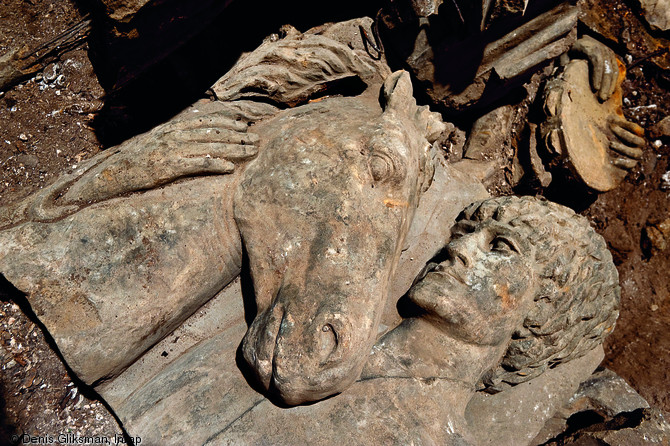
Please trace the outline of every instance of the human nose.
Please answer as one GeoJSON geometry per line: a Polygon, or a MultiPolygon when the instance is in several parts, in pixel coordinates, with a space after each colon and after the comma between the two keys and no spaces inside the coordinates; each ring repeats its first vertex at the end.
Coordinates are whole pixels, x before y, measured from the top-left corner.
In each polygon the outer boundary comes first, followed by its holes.
{"type": "Polygon", "coordinates": [[[447,246],[447,254],[452,261],[461,263],[464,267],[468,268],[472,266],[480,247],[482,235],[478,233],[472,233],[470,234],[466,234],[450,242],[447,246]]]}

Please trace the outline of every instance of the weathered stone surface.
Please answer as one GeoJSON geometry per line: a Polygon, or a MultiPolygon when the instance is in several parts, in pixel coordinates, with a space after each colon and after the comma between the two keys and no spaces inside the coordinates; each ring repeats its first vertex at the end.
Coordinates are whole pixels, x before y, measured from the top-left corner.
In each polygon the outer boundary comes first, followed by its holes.
{"type": "Polygon", "coordinates": [[[118,372],[131,363],[149,347],[162,338],[239,273],[241,262],[241,244],[232,219],[232,199],[232,178],[222,177],[218,179],[194,180],[169,188],[94,205],[55,223],[24,223],[0,233],[0,272],[20,290],[26,293],[33,309],[52,335],[65,359],[82,380],[89,383],[118,372]]]}
{"type": "Polygon", "coordinates": [[[623,446],[636,445],[659,444],[665,445],[670,443],[670,425],[659,409],[644,408],[628,412],[623,412],[608,420],[595,422],[578,429],[569,431],[543,444],[547,446],[562,445],[594,445],[623,446]]]}
{"type": "MultiPolygon", "coordinates": [[[[173,329],[240,272],[241,244],[238,229],[233,219],[233,194],[244,170],[241,166],[258,153],[258,135],[247,132],[248,124],[278,112],[276,106],[239,99],[235,101],[198,103],[171,121],[91,159],[17,206],[0,209],[1,238],[0,269],[10,282],[28,294],[29,301],[61,347],[65,359],[87,384],[116,374],[173,329]],[[118,320],[119,305],[143,317],[118,320]],[[80,324],[74,324],[69,315],[79,314],[80,324]],[[159,296],[163,305],[154,305],[159,296]]],[[[335,65],[342,63],[349,67],[347,75],[374,78],[375,72],[358,58],[357,52],[333,41],[318,53],[335,65]]],[[[302,66],[256,67],[255,79],[272,77],[267,71],[287,79],[294,69],[307,76],[315,86],[330,81],[329,72],[316,63],[306,72],[302,66]]],[[[415,107],[402,110],[415,115],[411,122],[425,126],[410,135],[438,135],[442,124],[426,110],[420,111],[415,107]]],[[[404,107],[412,96],[406,80],[400,96],[387,97],[389,107],[404,107]]],[[[375,93],[369,93],[370,108],[362,108],[378,118],[381,111],[375,93]]],[[[300,53],[300,47],[287,48],[277,41],[273,50],[292,59],[291,51],[300,53]]],[[[250,79],[247,72],[226,76],[235,86],[250,79]]],[[[418,172],[433,161],[409,171],[413,179],[430,174],[418,172]]],[[[304,95],[303,85],[295,84],[295,92],[286,91],[291,98],[296,91],[304,95]]],[[[408,220],[401,228],[405,232],[410,225],[408,220]]],[[[268,96],[273,87],[266,83],[268,96]]],[[[422,151],[427,148],[416,142],[422,151]]]]}
{"type": "Polygon", "coordinates": [[[244,355],[266,388],[272,387],[290,404],[323,398],[348,386],[360,372],[365,358],[377,335],[377,328],[406,237],[422,194],[431,184],[435,169],[430,140],[425,139],[437,117],[415,104],[408,74],[400,71],[388,77],[383,86],[383,113],[379,108],[376,97],[328,98],[286,112],[257,126],[265,149],[246,171],[235,198],[235,215],[249,258],[258,311],[243,344],[244,355]]]}
{"type": "MultiPolygon", "coordinates": [[[[171,122],[100,154],[14,207],[0,209],[0,272],[20,290],[27,294],[32,307],[50,332],[67,362],[84,382],[91,383],[118,373],[216,293],[239,273],[242,260],[241,242],[233,218],[232,196],[242,171],[233,172],[236,165],[256,154],[255,135],[246,134],[246,124],[237,121],[242,109],[214,103],[202,103],[191,108],[171,122]]],[[[248,108],[258,111],[265,109],[252,104],[248,108]]]]}
{"type": "MultiPolygon", "coordinates": [[[[640,412],[640,410],[649,408],[648,403],[620,377],[612,371],[607,369],[599,369],[591,377],[580,384],[578,391],[569,399],[564,407],[557,411],[554,417],[547,422],[532,444],[542,444],[546,445],[561,444],[580,444],[594,438],[608,436],[613,439],[619,435],[616,431],[622,428],[631,429],[625,435],[633,435],[639,437],[645,433],[649,433],[649,422],[645,425],[641,422],[644,417],[648,420],[655,417],[654,413],[640,412]]],[[[666,424],[662,421],[659,426],[666,424]]]]}
{"type": "Polygon", "coordinates": [[[670,0],[639,0],[644,13],[644,17],[651,27],[656,30],[667,31],[670,29],[670,0]]]}
{"type": "Polygon", "coordinates": [[[494,395],[479,392],[469,402],[466,411],[466,417],[479,445],[510,445],[527,444],[538,434],[552,414],[561,409],[563,405],[579,387],[579,382],[587,378],[602,360],[604,355],[601,347],[583,357],[558,368],[548,370],[542,375],[535,379],[494,395]]]}
{"type": "Polygon", "coordinates": [[[503,157],[503,151],[502,149],[509,140],[514,110],[512,106],[508,105],[496,108],[478,119],[474,123],[464,148],[464,158],[483,161],[497,159],[503,157]]]}
{"type": "MultiPolygon", "coordinates": [[[[105,383],[97,389],[121,419],[128,430],[148,439],[170,439],[177,442],[182,438],[198,445],[222,429],[263,398],[251,387],[239,368],[241,364],[237,351],[246,329],[242,294],[239,281],[235,281],[194,315],[182,326],[163,340],[114,380],[105,383]],[[221,395],[219,399],[202,395],[221,395]],[[195,423],[199,429],[191,428],[195,423]]],[[[380,324],[380,330],[385,330],[399,323],[395,302],[409,287],[414,276],[406,271],[417,271],[436,251],[433,240],[446,240],[449,236],[449,228],[443,222],[453,221],[469,198],[460,198],[455,192],[479,187],[464,175],[445,165],[437,167],[435,183],[422,198],[417,213],[431,216],[416,221],[411,231],[424,245],[420,250],[411,246],[412,256],[402,255],[397,270],[402,273],[391,288],[390,302],[380,324]],[[449,196],[449,200],[436,200],[444,196],[449,196]]],[[[281,416],[282,411],[267,401],[268,414],[281,419],[292,416],[293,409],[281,416]]],[[[305,434],[326,437],[310,428],[305,434]]]]}
{"type": "MultiPolygon", "coordinates": [[[[548,118],[542,129],[542,134],[546,147],[545,161],[552,170],[567,167],[576,178],[591,188],[601,192],[608,191],[619,185],[629,171],[637,165],[637,161],[642,157],[641,147],[645,144],[643,129],[637,125],[628,121],[623,118],[621,84],[626,71],[620,63],[616,89],[608,99],[602,102],[592,93],[590,80],[588,62],[576,59],[570,62],[556,79],[547,84],[545,91],[545,112],[548,118]]],[[[610,66],[608,70],[616,70],[610,66]]]]}
{"type": "Polygon", "coordinates": [[[611,418],[623,412],[631,412],[640,408],[648,408],[649,406],[647,402],[619,376],[611,370],[603,369],[594,373],[589,379],[581,383],[579,389],[570,400],[567,411],[574,413],[585,410],[594,410],[604,417],[611,418]]]}
{"type": "MultiPolygon", "coordinates": [[[[131,434],[148,443],[249,444],[288,442],[354,443],[477,444],[512,405],[525,404],[512,423],[529,440],[596,363],[603,337],[612,330],[618,311],[618,276],[603,241],[584,220],[566,208],[533,198],[497,198],[466,207],[454,228],[448,228],[466,204],[487,194],[466,163],[449,167],[435,144],[446,127],[438,114],[416,104],[408,73],[394,72],[364,52],[365,43],[349,44],[361,21],[319,28],[303,34],[288,28],[285,39],[269,39],[214,86],[219,101],[196,104],[174,120],[90,160],[24,202],[0,212],[0,271],[24,293],[74,370],[104,396],[131,434]],[[250,275],[234,280],[244,263],[245,252],[250,275]],[[473,397],[491,410],[467,409],[473,397]],[[427,273],[405,293],[431,258],[427,273]]],[[[505,79],[504,66],[524,71],[536,62],[526,60],[523,50],[546,57],[546,38],[560,46],[572,12],[561,10],[555,24],[543,15],[539,40],[522,42],[506,36],[494,72],[505,79]]]]}
{"type": "Polygon", "coordinates": [[[245,99],[264,98],[275,103],[293,106],[304,103],[316,95],[324,96],[349,81],[360,79],[366,82],[377,82],[389,75],[390,71],[383,63],[370,58],[364,50],[360,35],[359,26],[369,29],[372,20],[364,18],[333,25],[325,29],[318,28],[303,34],[290,27],[285,27],[286,37],[275,41],[268,39],[256,50],[246,55],[226,74],[213,85],[212,89],[221,101],[230,101],[245,99]],[[353,37],[354,32],[359,34],[357,39],[353,37]]]}
{"type": "MultiPolygon", "coordinates": [[[[136,363],[114,381],[99,388],[131,434],[157,443],[189,441],[194,444],[247,444],[320,442],[326,444],[381,442],[427,444],[474,444],[486,437],[485,430],[502,428],[496,420],[532,419],[533,422],[519,423],[514,431],[521,438],[532,438],[545,422],[596,366],[602,356],[601,350],[589,351],[588,344],[577,347],[575,352],[586,348],[586,355],[547,370],[545,374],[493,395],[475,395],[473,382],[486,367],[496,363],[495,357],[504,353],[508,343],[506,335],[494,332],[500,325],[495,323],[487,330],[497,337],[502,336],[499,346],[489,346],[489,335],[474,330],[470,334],[477,343],[462,344],[446,326],[460,323],[419,318],[407,320],[377,343],[361,378],[341,394],[315,404],[290,408],[278,407],[250,387],[234,358],[246,327],[239,314],[243,311],[241,299],[230,299],[241,290],[235,282],[180,329],[148,353],[149,358],[136,363]],[[515,414],[509,414],[509,407],[515,407],[515,414]],[[472,407],[465,408],[474,395],[472,407]]],[[[586,324],[598,330],[609,325],[611,297],[605,292],[585,307],[597,302],[601,315],[586,324]]],[[[517,313],[522,307],[510,307],[503,319],[510,323],[509,316],[517,313]]],[[[427,297],[425,287],[413,299],[424,304],[427,297]]],[[[507,218],[518,213],[508,208],[507,218]]],[[[579,235],[572,230],[570,237],[579,235]]],[[[477,322],[468,315],[468,321],[477,322]]]]}

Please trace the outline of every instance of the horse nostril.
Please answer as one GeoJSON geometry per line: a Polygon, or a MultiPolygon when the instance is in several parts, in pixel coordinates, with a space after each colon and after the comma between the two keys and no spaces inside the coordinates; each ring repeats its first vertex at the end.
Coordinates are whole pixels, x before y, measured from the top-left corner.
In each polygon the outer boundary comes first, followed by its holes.
{"type": "Polygon", "coordinates": [[[331,324],[325,324],[321,329],[319,335],[319,343],[318,341],[319,349],[319,356],[321,364],[325,363],[332,354],[337,348],[338,344],[338,337],[337,333],[334,328],[331,324]]]}

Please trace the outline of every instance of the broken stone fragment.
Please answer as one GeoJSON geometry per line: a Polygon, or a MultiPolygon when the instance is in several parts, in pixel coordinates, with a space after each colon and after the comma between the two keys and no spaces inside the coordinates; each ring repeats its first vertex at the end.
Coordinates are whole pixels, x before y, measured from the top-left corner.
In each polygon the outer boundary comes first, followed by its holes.
{"type": "Polygon", "coordinates": [[[670,116],[667,116],[664,118],[649,129],[650,131],[650,135],[655,138],[664,137],[670,137],[670,116]]]}
{"type": "Polygon", "coordinates": [[[667,249],[670,244],[670,217],[662,222],[656,225],[648,225],[645,229],[645,233],[647,237],[651,243],[652,248],[657,251],[663,251],[667,249]]]}
{"type": "Polygon", "coordinates": [[[643,12],[645,20],[648,22],[652,29],[660,31],[666,31],[670,29],[670,0],[640,0],[640,2],[643,12]]]}
{"type": "Polygon", "coordinates": [[[569,431],[543,444],[543,446],[566,445],[570,444],[581,445],[595,445],[624,446],[650,444],[667,444],[670,440],[670,426],[659,409],[643,408],[628,412],[623,412],[612,418],[604,421],[588,418],[578,421],[584,423],[575,431],[569,431]]]}
{"type": "MultiPolygon", "coordinates": [[[[646,433],[657,438],[667,438],[667,433],[658,432],[668,425],[660,415],[649,409],[648,403],[616,373],[608,369],[598,369],[588,379],[581,383],[578,390],[562,409],[558,410],[552,419],[547,422],[542,430],[531,444],[540,445],[573,444],[603,444],[599,442],[592,443],[584,439],[605,438],[613,439],[626,438],[638,438],[646,433]]],[[[622,443],[618,440],[612,443],[608,442],[604,444],[640,444],[636,442],[630,443],[622,443]]]]}
{"type": "MultiPolygon", "coordinates": [[[[645,144],[644,131],[641,127],[628,121],[623,117],[621,84],[625,76],[623,64],[619,61],[619,76],[613,94],[605,101],[601,102],[592,90],[588,61],[576,59],[568,63],[563,72],[558,75],[556,79],[548,83],[544,93],[544,107],[547,118],[541,129],[541,134],[545,147],[544,158],[551,170],[567,168],[574,178],[596,191],[603,192],[613,189],[623,181],[627,173],[636,166],[642,155],[641,147],[645,144]]],[[[606,65],[605,70],[617,69],[606,65]]]]}
{"type": "Polygon", "coordinates": [[[108,17],[117,21],[128,21],[132,19],[139,10],[153,0],[99,0],[104,6],[108,17]]]}

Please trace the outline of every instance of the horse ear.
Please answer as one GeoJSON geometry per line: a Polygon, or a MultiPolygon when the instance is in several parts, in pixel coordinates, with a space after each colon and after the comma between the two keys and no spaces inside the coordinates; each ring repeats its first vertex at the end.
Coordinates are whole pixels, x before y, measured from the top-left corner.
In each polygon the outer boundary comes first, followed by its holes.
{"type": "Polygon", "coordinates": [[[399,70],[391,74],[384,82],[382,89],[380,101],[385,112],[392,111],[413,115],[416,109],[416,102],[413,96],[413,89],[409,73],[403,70],[399,70]]]}
{"type": "Polygon", "coordinates": [[[384,83],[381,94],[381,104],[385,114],[390,112],[400,116],[404,116],[413,121],[417,128],[426,139],[431,143],[437,140],[447,128],[439,113],[431,112],[428,106],[417,106],[416,102],[413,96],[413,89],[409,73],[403,70],[395,72],[388,76],[384,83]]]}

